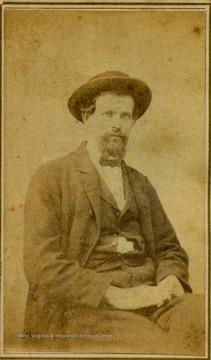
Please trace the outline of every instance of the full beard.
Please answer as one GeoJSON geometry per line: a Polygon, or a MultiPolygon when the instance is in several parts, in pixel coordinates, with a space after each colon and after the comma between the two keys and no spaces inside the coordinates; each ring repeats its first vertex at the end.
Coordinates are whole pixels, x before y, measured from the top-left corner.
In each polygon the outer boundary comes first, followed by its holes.
{"type": "Polygon", "coordinates": [[[101,152],[101,156],[100,161],[101,166],[109,166],[113,167],[116,166],[120,166],[122,161],[125,156],[126,152],[126,147],[128,139],[126,135],[125,135],[121,132],[111,132],[107,133],[99,139],[99,147],[101,152]]]}

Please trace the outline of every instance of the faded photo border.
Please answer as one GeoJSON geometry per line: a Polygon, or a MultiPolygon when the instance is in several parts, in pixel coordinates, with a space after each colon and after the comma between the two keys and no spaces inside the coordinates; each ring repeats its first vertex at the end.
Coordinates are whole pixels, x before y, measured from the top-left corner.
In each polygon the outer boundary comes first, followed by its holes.
{"type": "Polygon", "coordinates": [[[27,290],[27,284],[23,270],[23,212],[25,195],[31,176],[42,163],[64,155],[78,146],[85,136],[83,129],[68,112],[67,101],[73,91],[97,73],[117,68],[145,81],[151,85],[153,101],[149,111],[137,125],[130,142],[127,157],[128,163],[148,176],[157,190],[182,243],[190,256],[190,280],[194,291],[206,296],[206,351],[202,359],[210,359],[210,246],[209,239],[210,219],[209,116],[209,77],[210,7],[207,2],[166,2],[148,3],[139,1],[129,2],[50,2],[9,2],[1,4],[1,66],[2,76],[1,87],[2,193],[2,221],[1,254],[2,266],[1,289],[1,358],[134,358],[169,358],[173,359],[198,358],[193,356],[131,354],[80,353],[30,352],[23,350],[20,339],[22,332],[27,290]],[[114,34],[108,30],[113,21],[115,25],[114,34]],[[73,36],[67,36],[74,25],[76,30],[73,36]],[[172,110],[177,103],[177,109],[173,114],[172,110]],[[110,40],[107,51],[105,44],[110,40]],[[103,22],[100,14],[105,14],[103,22]],[[95,37],[92,29],[97,29],[95,37]],[[121,13],[124,19],[116,15],[121,13]],[[155,128],[157,134],[151,132],[155,128]],[[72,25],[68,20],[69,15],[72,25]]]}

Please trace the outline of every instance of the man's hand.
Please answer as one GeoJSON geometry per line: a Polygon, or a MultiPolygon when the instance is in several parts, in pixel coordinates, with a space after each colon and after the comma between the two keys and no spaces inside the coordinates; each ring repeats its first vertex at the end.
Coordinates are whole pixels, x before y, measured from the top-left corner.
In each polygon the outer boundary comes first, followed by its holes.
{"type": "Polygon", "coordinates": [[[157,286],[140,285],[136,287],[130,288],[121,288],[110,286],[106,293],[104,297],[107,303],[119,309],[126,310],[135,310],[151,306],[159,306],[164,303],[164,299],[162,298],[163,292],[159,290],[157,286]]]}
{"type": "Polygon", "coordinates": [[[184,295],[184,291],[177,277],[170,275],[163,280],[156,286],[152,286],[142,285],[131,288],[119,288],[114,286],[110,286],[107,291],[104,297],[107,303],[119,309],[126,310],[135,310],[151,306],[155,306],[160,307],[166,302],[170,300],[174,297],[179,297],[184,295]]]}
{"type": "Polygon", "coordinates": [[[184,290],[180,282],[177,277],[173,275],[169,275],[158,284],[158,286],[157,286],[160,292],[163,293],[161,296],[165,296],[166,295],[163,295],[168,293],[170,296],[170,298],[179,297],[183,296],[184,294],[184,290]]]}

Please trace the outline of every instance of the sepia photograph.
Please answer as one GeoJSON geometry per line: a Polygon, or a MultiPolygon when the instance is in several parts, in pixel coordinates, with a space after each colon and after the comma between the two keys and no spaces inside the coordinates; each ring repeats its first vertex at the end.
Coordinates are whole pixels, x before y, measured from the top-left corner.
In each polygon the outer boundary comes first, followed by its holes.
{"type": "Polygon", "coordinates": [[[80,357],[140,357],[207,358],[209,349],[208,278],[209,271],[208,216],[208,61],[209,7],[205,5],[176,5],[112,4],[76,4],[66,5],[58,4],[2,4],[2,275],[2,355],[6,357],[80,357]]]}

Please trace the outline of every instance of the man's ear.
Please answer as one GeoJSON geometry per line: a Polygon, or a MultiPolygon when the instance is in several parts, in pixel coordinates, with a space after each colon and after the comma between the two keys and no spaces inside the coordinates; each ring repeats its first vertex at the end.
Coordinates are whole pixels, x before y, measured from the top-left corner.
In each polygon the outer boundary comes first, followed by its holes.
{"type": "Polygon", "coordinates": [[[86,112],[82,112],[81,115],[83,123],[86,123],[88,119],[87,113],[86,112]]]}
{"type": "Polygon", "coordinates": [[[135,125],[136,121],[137,120],[133,117],[132,121],[133,127],[135,125]]]}

